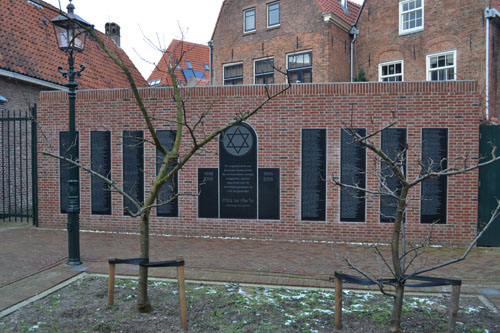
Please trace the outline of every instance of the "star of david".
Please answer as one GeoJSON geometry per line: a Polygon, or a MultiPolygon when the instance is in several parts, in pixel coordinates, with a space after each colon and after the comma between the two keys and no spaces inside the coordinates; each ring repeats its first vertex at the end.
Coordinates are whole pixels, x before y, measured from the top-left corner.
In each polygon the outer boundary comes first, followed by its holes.
{"type": "Polygon", "coordinates": [[[250,134],[245,134],[240,131],[240,127],[237,127],[235,131],[234,132],[230,134],[226,134],[228,139],[228,144],[227,142],[226,148],[229,149],[231,148],[235,150],[237,154],[241,154],[240,153],[243,148],[250,148],[249,144],[247,140],[248,140],[250,134]]]}

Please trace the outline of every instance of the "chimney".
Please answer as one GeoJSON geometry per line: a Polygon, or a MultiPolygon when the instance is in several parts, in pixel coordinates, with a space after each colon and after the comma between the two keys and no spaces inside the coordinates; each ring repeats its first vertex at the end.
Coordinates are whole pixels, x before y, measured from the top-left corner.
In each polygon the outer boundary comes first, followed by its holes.
{"type": "Polygon", "coordinates": [[[120,27],[118,24],[114,23],[106,23],[105,26],[105,34],[111,38],[115,43],[119,48],[120,46],[120,27]]]}

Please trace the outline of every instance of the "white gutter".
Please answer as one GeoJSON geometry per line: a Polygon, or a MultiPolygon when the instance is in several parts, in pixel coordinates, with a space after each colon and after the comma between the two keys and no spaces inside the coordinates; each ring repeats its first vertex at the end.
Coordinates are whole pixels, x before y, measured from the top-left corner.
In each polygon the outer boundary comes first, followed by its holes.
{"type": "Polygon", "coordinates": [[[489,7],[485,9],[485,18],[487,19],[486,28],[486,71],[485,104],[485,112],[486,120],[490,119],[489,101],[490,97],[489,87],[490,85],[489,79],[490,63],[490,19],[494,19],[496,17],[500,17],[500,11],[496,10],[489,7]]]}
{"type": "Polygon", "coordinates": [[[64,86],[53,83],[46,81],[34,78],[21,74],[1,69],[0,70],[0,76],[16,79],[21,81],[40,86],[48,88],[53,89],[64,91],[69,91],[67,90],[69,89],[64,86]]]}
{"type": "Polygon", "coordinates": [[[351,43],[351,48],[350,53],[351,51],[350,64],[350,81],[353,82],[354,76],[353,70],[354,71],[353,67],[354,65],[354,44],[356,40],[358,35],[359,35],[360,31],[353,26],[350,31],[350,34],[354,35],[354,37],[351,43]]]}

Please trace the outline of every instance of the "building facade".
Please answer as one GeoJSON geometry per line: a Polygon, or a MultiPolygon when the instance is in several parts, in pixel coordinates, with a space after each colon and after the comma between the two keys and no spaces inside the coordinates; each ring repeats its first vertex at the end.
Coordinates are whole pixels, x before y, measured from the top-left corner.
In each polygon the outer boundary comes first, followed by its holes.
{"type": "Polygon", "coordinates": [[[329,0],[282,0],[278,1],[258,0],[225,0],[222,6],[212,38],[213,46],[212,53],[213,69],[212,74],[213,84],[220,85],[261,84],[284,83],[288,79],[282,73],[289,72],[289,80],[294,83],[350,81],[350,45],[352,38],[349,32],[358,15],[359,5],[347,1],[329,0]]]}
{"type": "Polygon", "coordinates": [[[500,56],[498,50],[500,39],[498,1],[482,0],[447,1],[415,0],[388,1],[384,0],[365,0],[356,25],[359,32],[354,49],[355,72],[364,71],[368,81],[429,81],[476,80],[483,99],[483,108],[492,115],[498,116],[497,106],[500,98],[498,85],[500,56]]]}

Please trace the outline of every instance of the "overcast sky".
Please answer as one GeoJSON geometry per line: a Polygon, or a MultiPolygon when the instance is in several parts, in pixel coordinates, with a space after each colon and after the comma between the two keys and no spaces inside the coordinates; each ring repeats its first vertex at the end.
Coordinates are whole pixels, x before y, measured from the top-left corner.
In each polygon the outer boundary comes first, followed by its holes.
{"type": "MultiPolygon", "coordinates": [[[[161,48],[166,49],[172,39],[180,39],[184,36],[184,40],[195,43],[206,44],[211,38],[220,8],[223,0],[86,0],[73,0],[76,14],[95,26],[99,30],[104,32],[104,26],[106,22],[114,22],[121,26],[121,46],[125,51],[143,75],[147,80],[154,67],[153,63],[160,61],[161,53],[150,46],[146,39],[148,39],[156,45],[161,45],[161,48]]],[[[58,8],[61,6],[65,11],[69,0],[44,0],[58,8]]],[[[360,3],[364,0],[353,0],[360,3]]]]}

